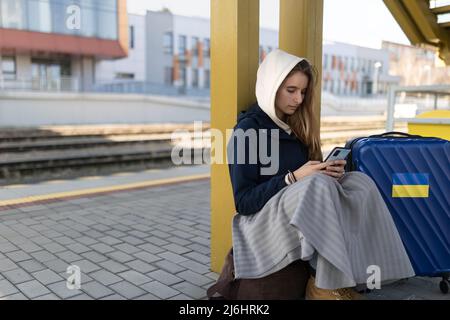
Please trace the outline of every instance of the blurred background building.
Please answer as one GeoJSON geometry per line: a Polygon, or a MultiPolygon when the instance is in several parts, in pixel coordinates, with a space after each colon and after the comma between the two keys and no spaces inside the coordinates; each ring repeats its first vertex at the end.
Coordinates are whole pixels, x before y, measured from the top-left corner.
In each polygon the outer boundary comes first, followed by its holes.
{"type": "Polygon", "coordinates": [[[0,33],[1,69],[0,80],[2,89],[89,91],[95,84],[96,63],[104,59],[115,59],[127,57],[128,53],[128,42],[126,0],[105,0],[101,1],[87,0],[0,0],[0,33]]]}
{"type": "MultiPolygon", "coordinates": [[[[102,61],[97,64],[97,87],[98,91],[133,93],[142,93],[172,95],[190,95],[208,98],[210,91],[210,20],[205,18],[188,17],[176,15],[167,10],[157,12],[153,11],[147,11],[146,15],[129,15],[129,21],[130,53],[128,57],[117,61],[102,61]]],[[[260,55],[261,61],[278,43],[278,36],[276,31],[263,29],[260,35],[261,46],[260,55]]]]}
{"type": "Polygon", "coordinates": [[[342,43],[326,41],[323,46],[323,59],[322,90],[340,96],[356,96],[365,97],[379,95],[386,95],[390,86],[399,84],[399,78],[390,74],[390,64],[388,52],[383,50],[368,48],[342,43]]]}
{"type": "MultiPolygon", "coordinates": [[[[120,1],[110,0],[100,2],[79,0],[81,26],[79,30],[68,29],[66,25],[68,16],[66,9],[72,1],[0,0],[1,16],[0,33],[5,41],[1,41],[2,63],[1,88],[6,89],[18,89],[66,91],[152,94],[176,96],[183,95],[208,98],[210,83],[210,19],[175,15],[168,11],[147,11],[146,15],[126,14],[121,11],[120,1]],[[38,12],[36,19],[32,19],[28,12],[38,12]]],[[[393,57],[393,42],[379,50],[337,42],[325,41],[323,48],[323,60],[322,87],[324,91],[337,96],[358,97],[367,97],[387,94],[389,87],[400,83],[401,68],[393,57]]],[[[278,45],[278,34],[276,30],[260,29],[260,61],[278,45]]],[[[404,65],[411,60],[402,60],[404,65]]],[[[399,44],[398,48],[408,47],[399,44]]]]}
{"type": "MultiPolygon", "coordinates": [[[[166,9],[155,11],[147,11],[143,14],[128,14],[126,0],[0,0],[0,110],[2,114],[0,126],[18,126],[52,124],[150,123],[163,122],[184,122],[209,119],[210,73],[210,19],[177,15],[166,9]]],[[[439,58],[434,47],[416,47],[387,42],[379,49],[332,41],[323,41],[322,89],[322,115],[369,114],[381,115],[385,111],[389,89],[395,85],[441,84],[450,82],[449,70],[439,58]]],[[[278,47],[278,30],[260,28],[260,63],[273,50],[278,47]]]]}
{"type": "MultiPolygon", "coordinates": [[[[130,15],[130,57],[115,61],[100,61],[97,66],[97,77],[98,89],[113,92],[156,93],[176,95],[181,94],[204,96],[209,96],[210,72],[210,52],[209,19],[174,15],[169,10],[159,12],[147,11],[146,15],[130,15]]],[[[389,87],[399,83],[400,77],[390,76],[390,63],[388,51],[384,49],[373,49],[342,43],[326,41],[323,47],[323,90],[337,96],[355,96],[366,97],[379,94],[383,95],[387,94],[389,87]]],[[[260,28],[260,63],[266,55],[278,46],[278,32],[275,30],[260,28]]]]}
{"type": "Polygon", "coordinates": [[[450,66],[446,66],[443,60],[439,59],[439,53],[436,47],[428,46],[419,47],[394,43],[386,41],[383,41],[382,48],[388,52],[389,56],[390,70],[391,74],[398,76],[400,79],[400,85],[405,86],[434,85],[449,83],[450,79],[450,66]]]}

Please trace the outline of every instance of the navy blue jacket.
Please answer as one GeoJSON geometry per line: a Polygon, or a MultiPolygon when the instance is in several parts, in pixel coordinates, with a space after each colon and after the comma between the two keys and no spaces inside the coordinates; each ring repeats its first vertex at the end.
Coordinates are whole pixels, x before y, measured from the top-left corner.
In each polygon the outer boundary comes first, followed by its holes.
{"type": "Polygon", "coordinates": [[[234,135],[232,138],[235,142],[232,149],[231,139],[228,145],[229,165],[229,171],[233,190],[235,206],[238,213],[244,215],[250,215],[260,211],[267,201],[282,189],[287,186],[285,182],[285,176],[289,171],[294,171],[303,165],[308,161],[308,148],[292,133],[290,135],[276,125],[276,124],[256,103],[250,107],[248,111],[244,111],[239,114],[237,124],[234,128],[234,132],[238,129],[248,130],[249,129],[265,129],[268,136],[267,143],[267,150],[271,150],[270,133],[270,129],[278,129],[279,135],[279,164],[278,171],[272,175],[261,175],[261,168],[270,167],[270,164],[261,164],[260,157],[257,157],[257,163],[253,164],[249,163],[249,151],[259,152],[259,134],[258,137],[258,143],[251,143],[249,139],[245,139],[245,164],[238,164],[238,140],[234,135]],[[234,149],[234,155],[230,153],[234,149]]]}

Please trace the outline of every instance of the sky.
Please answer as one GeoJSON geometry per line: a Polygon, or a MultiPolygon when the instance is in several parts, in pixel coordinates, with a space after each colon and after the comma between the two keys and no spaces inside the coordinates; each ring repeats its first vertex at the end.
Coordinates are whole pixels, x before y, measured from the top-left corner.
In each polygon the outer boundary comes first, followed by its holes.
{"type": "MultiPolygon", "coordinates": [[[[407,38],[394,19],[382,0],[324,0],[324,39],[330,41],[337,41],[376,49],[381,48],[381,42],[384,40],[404,44],[410,44],[407,38]],[[355,12],[359,14],[352,14],[355,12]]],[[[145,10],[160,10],[165,7],[175,14],[180,15],[210,18],[210,0],[127,0],[129,13],[145,14],[145,10]]],[[[263,27],[277,30],[279,21],[279,0],[260,0],[260,26],[263,27]]]]}

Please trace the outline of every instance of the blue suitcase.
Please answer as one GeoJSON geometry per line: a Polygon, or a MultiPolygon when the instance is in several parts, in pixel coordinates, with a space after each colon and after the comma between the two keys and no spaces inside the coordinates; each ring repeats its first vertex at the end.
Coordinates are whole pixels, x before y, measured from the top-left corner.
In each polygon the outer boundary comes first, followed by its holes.
{"type": "Polygon", "coordinates": [[[347,171],[360,171],[370,176],[375,182],[392,216],[406,249],[416,274],[420,276],[441,276],[440,288],[443,293],[447,293],[449,288],[450,262],[450,142],[442,139],[408,135],[404,133],[391,132],[380,135],[356,138],[347,142],[346,147],[352,150],[346,167],[347,171]]]}

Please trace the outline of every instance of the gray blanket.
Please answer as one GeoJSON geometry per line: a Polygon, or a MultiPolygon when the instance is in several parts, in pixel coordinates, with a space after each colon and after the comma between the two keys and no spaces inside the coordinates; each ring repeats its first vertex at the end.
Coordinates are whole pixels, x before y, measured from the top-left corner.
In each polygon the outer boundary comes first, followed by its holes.
{"type": "Polygon", "coordinates": [[[270,199],[258,213],[250,216],[235,215],[233,222],[233,238],[235,273],[236,277],[249,279],[263,277],[281,269],[298,259],[309,260],[314,257],[317,261],[316,272],[316,285],[321,288],[332,289],[354,286],[358,284],[365,284],[373,271],[367,267],[378,266],[380,271],[380,281],[399,279],[414,276],[414,272],[391,216],[375,184],[369,176],[359,172],[346,173],[340,180],[319,173],[305,178],[283,189],[270,199]]]}

